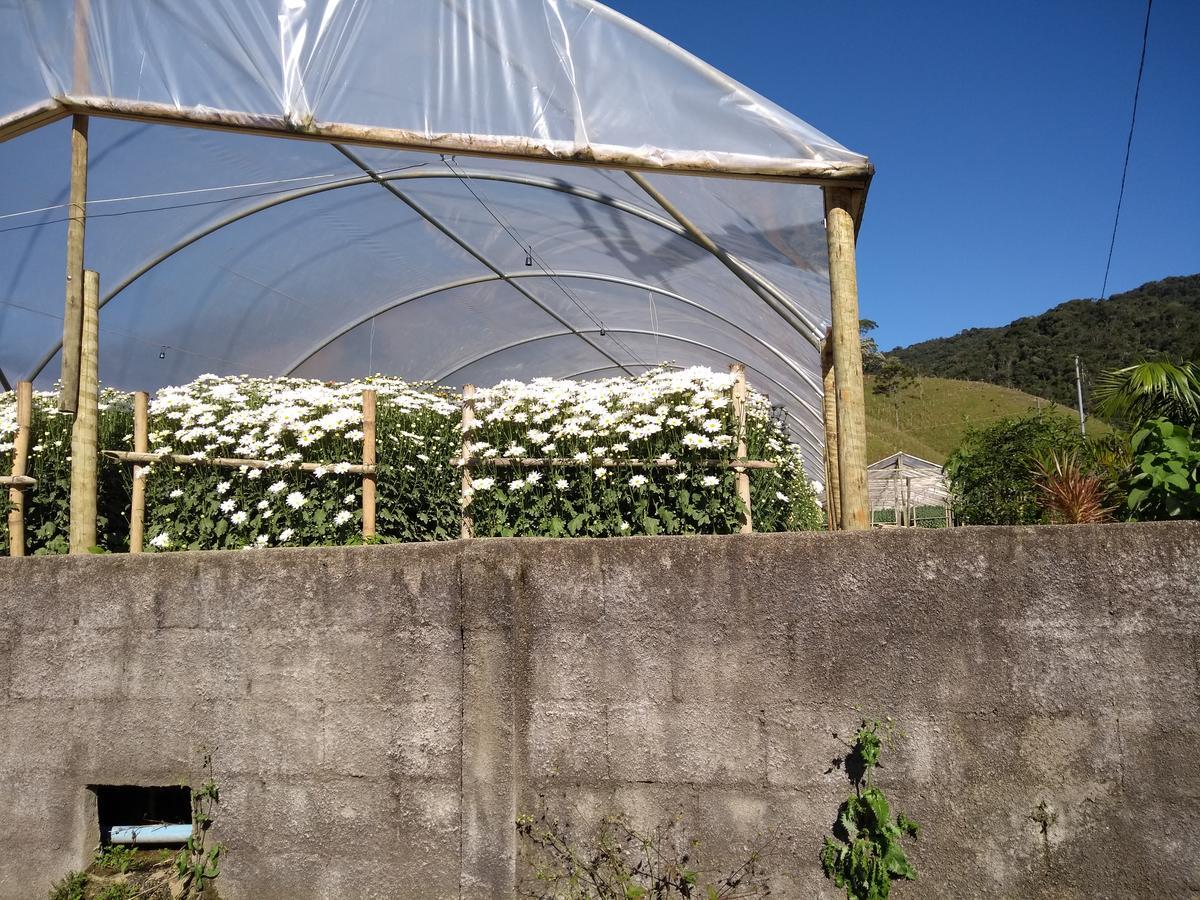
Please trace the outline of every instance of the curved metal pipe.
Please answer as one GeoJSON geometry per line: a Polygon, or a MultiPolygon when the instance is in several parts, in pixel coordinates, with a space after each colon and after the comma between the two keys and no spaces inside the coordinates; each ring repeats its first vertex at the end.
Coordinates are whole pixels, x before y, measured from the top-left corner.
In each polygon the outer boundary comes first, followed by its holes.
{"type": "MultiPolygon", "coordinates": [[[[822,389],[808,373],[787,355],[755,334],[731,321],[719,313],[678,293],[650,284],[620,276],[578,271],[557,271],[553,277],[601,281],[649,291],[701,310],[763,347],[777,358],[819,393],[822,389]]],[[[544,278],[548,276],[539,271],[530,272],[520,271],[473,276],[410,294],[387,303],[359,317],[307,351],[286,369],[284,374],[289,375],[326,347],[355,329],[375,318],[412,301],[446,291],[482,283],[523,278],[544,278]]]]}
{"type": "MultiPolygon", "coordinates": [[[[463,370],[488,358],[532,343],[557,337],[570,337],[577,333],[571,331],[544,334],[528,337],[494,349],[457,366],[449,371],[433,377],[432,381],[439,383],[463,370]]],[[[658,337],[701,348],[717,354],[733,361],[739,361],[736,357],[716,347],[689,338],[641,329],[619,328],[608,328],[604,330],[619,333],[658,337]]],[[[761,371],[747,366],[747,372],[754,372],[765,381],[769,382],[817,415],[816,411],[801,396],[761,371]]],[[[807,424],[797,418],[798,422],[815,442],[811,448],[820,452],[823,435],[819,437],[807,424]]],[[[581,333],[599,333],[601,329],[579,329],[581,333]]]]}
{"type": "MultiPolygon", "coordinates": [[[[363,175],[311,186],[274,196],[267,200],[235,212],[193,233],[145,263],[116,285],[102,297],[99,304],[101,309],[140,278],[179,252],[220,229],[256,214],[290,202],[333,190],[373,183],[376,179],[363,175]]],[[[662,228],[698,246],[702,246],[678,224],[635,205],[599,192],[553,179],[493,172],[472,172],[463,170],[461,174],[472,179],[514,184],[551,190],[599,203],[629,214],[662,228]]],[[[414,179],[458,178],[457,174],[451,171],[431,170],[380,174],[379,179],[386,182],[414,179]]],[[[27,380],[34,381],[62,346],[60,340],[36,363],[27,380]]],[[[730,255],[765,286],[774,287],[750,266],[730,255]]],[[[814,344],[809,333],[801,334],[820,351],[819,342],[814,344]]]]}

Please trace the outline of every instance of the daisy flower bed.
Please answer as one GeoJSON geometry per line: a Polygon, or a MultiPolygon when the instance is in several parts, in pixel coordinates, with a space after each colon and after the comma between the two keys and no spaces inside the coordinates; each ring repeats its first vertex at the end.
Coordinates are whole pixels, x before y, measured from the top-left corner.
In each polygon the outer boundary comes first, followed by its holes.
{"type": "MultiPolygon", "coordinates": [[[[602,536],[736,532],[742,520],[733,470],[724,464],[736,456],[737,430],[730,402],[733,376],[695,367],[681,371],[654,370],[640,377],[587,382],[540,379],[527,383],[507,381],[475,393],[473,424],[463,434],[462,397],[434,387],[383,377],[333,384],[299,379],[202,376],[190,384],[162,389],[150,400],[149,451],[205,459],[233,457],[268,461],[270,468],[222,468],[160,461],[144,467],[146,551],[362,543],[361,476],[346,470],[363,458],[362,390],[377,391],[376,539],[385,542],[440,540],[459,537],[464,509],[476,536],[602,536]],[[470,459],[466,492],[460,463],[464,446],[470,459]],[[298,463],[328,463],[304,472],[298,463]],[[512,464],[534,458],[546,464],[512,464]]],[[[748,458],[772,462],[775,468],[750,470],[751,502],[756,532],[820,528],[823,518],[797,449],[772,420],[767,399],[751,390],[746,404],[748,458]]],[[[71,417],[56,412],[56,394],[35,393],[28,474],[38,481],[26,494],[27,553],[59,553],[67,551],[71,417]]],[[[98,537],[102,550],[127,551],[133,466],[101,458],[98,537]]],[[[100,405],[100,445],[107,450],[131,450],[132,408],[130,395],[105,390],[100,405]]],[[[10,472],[16,423],[14,394],[0,394],[0,471],[10,472]]],[[[0,520],[0,552],[7,552],[7,522],[0,520]]]]}

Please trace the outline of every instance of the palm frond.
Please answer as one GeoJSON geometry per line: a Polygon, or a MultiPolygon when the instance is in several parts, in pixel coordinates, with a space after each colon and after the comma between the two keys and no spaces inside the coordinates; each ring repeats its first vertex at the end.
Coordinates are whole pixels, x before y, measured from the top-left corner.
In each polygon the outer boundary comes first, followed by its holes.
{"type": "Polygon", "coordinates": [[[1106,418],[1132,424],[1152,418],[1162,417],[1181,424],[1191,424],[1200,419],[1200,371],[1193,363],[1175,364],[1163,361],[1146,361],[1104,373],[1098,380],[1092,396],[1099,414],[1106,418]]]}

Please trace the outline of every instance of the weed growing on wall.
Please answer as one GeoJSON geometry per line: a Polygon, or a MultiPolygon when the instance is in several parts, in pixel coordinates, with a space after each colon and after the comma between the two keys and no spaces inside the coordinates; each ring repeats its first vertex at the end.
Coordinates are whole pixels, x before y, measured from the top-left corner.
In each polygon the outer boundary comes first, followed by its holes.
{"type": "MultiPolygon", "coordinates": [[[[427,541],[458,537],[461,523],[461,409],[459,397],[436,388],[380,377],[339,385],[292,378],[209,377],[160,391],[150,403],[150,451],[198,458],[235,457],[270,461],[272,468],[220,468],[159,462],[146,467],[146,550],[219,549],[357,543],[361,540],[361,477],[345,470],[363,457],[361,391],[377,391],[377,530],[380,541],[427,541]],[[310,473],[291,467],[298,462],[330,463],[310,473]]],[[[730,403],[731,376],[700,368],[586,383],[548,379],[503,383],[476,395],[476,423],[469,433],[472,478],[467,507],[477,536],[542,536],[723,533],[738,531],[742,515],[731,469],[702,464],[734,458],[738,437],[730,403]],[[500,467],[495,460],[514,457],[561,458],[579,462],[573,466],[500,467]],[[635,462],[674,461],[674,468],[635,466],[635,462]]],[[[777,468],[749,472],[755,531],[820,529],[823,518],[797,448],[772,420],[766,397],[750,392],[746,432],[750,458],[772,461],[777,468]]],[[[67,550],[71,419],[54,411],[54,394],[37,394],[30,473],[39,485],[26,493],[29,552],[56,553],[67,550]]],[[[102,460],[100,544],[109,551],[126,550],[132,465],[102,460]]],[[[131,449],[132,416],[129,396],[105,392],[100,441],[104,449],[131,449]]],[[[0,471],[11,467],[16,401],[0,394],[0,471]]],[[[0,551],[6,550],[6,523],[0,521],[0,551]]]]}
{"type": "Polygon", "coordinates": [[[521,816],[515,824],[528,852],[533,881],[521,887],[521,896],[543,900],[707,900],[748,900],[766,897],[770,892],[762,865],[762,848],[751,851],[746,859],[726,873],[715,878],[704,874],[698,842],[683,840],[678,819],[647,832],[636,829],[622,816],[606,818],[590,839],[578,839],[566,825],[546,817],[521,816]]]}
{"type": "Polygon", "coordinates": [[[223,845],[212,841],[209,833],[214,821],[214,814],[219,801],[219,789],[213,777],[211,753],[204,752],[202,765],[206,778],[199,787],[193,788],[191,793],[192,831],[184,847],[178,851],[174,859],[179,879],[180,897],[190,899],[204,896],[205,888],[219,876],[219,859],[224,849],[223,845]]]}
{"type": "Polygon", "coordinates": [[[919,830],[918,824],[901,813],[893,815],[884,792],[873,784],[873,776],[885,746],[891,743],[894,730],[893,722],[889,719],[884,722],[863,720],[842,763],[855,791],[839,808],[832,835],[825,838],[819,856],[825,873],[837,887],[845,890],[848,900],[886,900],[895,880],[916,880],[918,874],[907,858],[902,842],[905,836],[916,838],[919,830]]]}

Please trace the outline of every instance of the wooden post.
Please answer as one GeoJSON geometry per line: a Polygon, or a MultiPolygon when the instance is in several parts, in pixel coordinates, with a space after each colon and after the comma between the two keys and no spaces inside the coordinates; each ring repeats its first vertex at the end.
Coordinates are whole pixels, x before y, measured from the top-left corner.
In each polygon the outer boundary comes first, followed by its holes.
{"type": "Polygon", "coordinates": [[[363,422],[363,450],[362,461],[364,466],[372,466],[371,470],[363,475],[362,490],[362,532],[364,539],[376,536],[376,475],[373,468],[376,463],[376,418],[377,392],[369,389],[362,392],[363,422]]]}
{"type": "MultiPolygon", "coordinates": [[[[145,507],[145,479],[148,473],[149,467],[135,464],[133,468],[132,498],[130,517],[130,541],[129,552],[135,554],[143,552],[145,507]]],[[[144,392],[134,392],[133,399],[134,428],[133,435],[135,452],[148,452],[148,394],[144,392]]]]}
{"type": "MultiPolygon", "coordinates": [[[[732,408],[737,430],[737,445],[736,460],[745,461],[748,456],[746,428],[746,411],[747,387],[744,363],[736,363],[730,366],[730,371],[734,378],[732,389],[732,408]]],[[[736,492],[745,509],[740,529],[740,533],[753,533],[749,473],[744,467],[735,467],[735,480],[736,492]]]]}
{"type": "Polygon", "coordinates": [[[894,509],[894,524],[900,526],[904,524],[901,508],[900,473],[899,463],[898,463],[893,477],[894,509]]]}
{"type": "Polygon", "coordinates": [[[76,114],[72,120],[66,259],[66,294],[63,325],[63,341],[60,357],[61,365],[59,411],[74,413],[78,407],[84,279],[84,256],[88,163],[88,116],[76,114]]]}
{"type": "Polygon", "coordinates": [[[72,432],[71,485],[70,499],[69,552],[73,554],[85,554],[97,544],[98,394],[98,322],[99,276],[95,271],[87,269],[84,273],[83,310],[81,330],[78,401],[72,432]]]}
{"type": "Polygon", "coordinates": [[[828,333],[822,347],[823,403],[823,414],[825,438],[825,476],[826,514],[829,531],[837,531],[841,526],[841,507],[837,426],[837,397],[831,339],[828,333]]]}
{"type": "Polygon", "coordinates": [[[838,452],[842,527],[848,530],[862,530],[870,527],[866,464],[865,408],[856,276],[854,223],[852,215],[853,190],[841,187],[824,187],[832,314],[832,335],[834,367],[837,395],[838,452]]]}
{"type": "Polygon", "coordinates": [[[474,407],[475,386],[467,383],[463,388],[462,412],[461,481],[461,538],[466,539],[473,537],[473,519],[469,511],[469,505],[472,498],[472,479],[470,465],[471,430],[475,422],[474,407]]]}
{"type": "MultiPolygon", "coordinates": [[[[32,413],[32,384],[26,380],[17,384],[17,433],[14,441],[13,458],[11,474],[15,478],[26,475],[31,437],[32,413]]],[[[25,491],[22,487],[15,485],[9,489],[10,508],[7,517],[10,556],[20,557],[25,555],[24,521],[25,499],[25,491]]]]}

